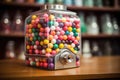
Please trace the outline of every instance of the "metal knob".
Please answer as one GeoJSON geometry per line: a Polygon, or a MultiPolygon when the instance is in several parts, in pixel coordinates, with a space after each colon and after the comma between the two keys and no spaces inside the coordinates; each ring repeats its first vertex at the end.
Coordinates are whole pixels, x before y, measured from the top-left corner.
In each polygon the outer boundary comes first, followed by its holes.
{"type": "Polygon", "coordinates": [[[73,60],[73,55],[70,54],[70,52],[66,51],[60,55],[60,62],[63,64],[71,63],[73,60]]]}

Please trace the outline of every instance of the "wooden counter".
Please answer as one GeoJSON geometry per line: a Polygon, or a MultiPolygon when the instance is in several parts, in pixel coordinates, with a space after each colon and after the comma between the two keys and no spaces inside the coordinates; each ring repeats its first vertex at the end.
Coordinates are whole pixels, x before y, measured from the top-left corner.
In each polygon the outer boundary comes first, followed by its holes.
{"type": "Polygon", "coordinates": [[[24,61],[16,60],[0,60],[0,80],[6,80],[4,79],[14,80],[12,79],[19,80],[44,80],[42,79],[47,80],[65,80],[82,79],[96,79],[100,78],[98,79],[107,78],[120,78],[120,56],[108,56],[106,57],[93,57],[88,59],[82,58],[81,59],[81,66],[78,68],[74,68],[70,69],[62,70],[51,71],[43,70],[36,68],[29,67],[24,64],[24,61]]]}

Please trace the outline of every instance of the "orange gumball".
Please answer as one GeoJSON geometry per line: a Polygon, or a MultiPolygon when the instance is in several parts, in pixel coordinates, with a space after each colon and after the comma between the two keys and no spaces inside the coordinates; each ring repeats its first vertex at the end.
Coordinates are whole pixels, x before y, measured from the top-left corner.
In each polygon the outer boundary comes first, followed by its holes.
{"type": "Polygon", "coordinates": [[[67,38],[66,34],[65,36],[64,34],[63,39],[66,40],[67,38]]]}
{"type": "Polygon", "coordinates": [[[55,31],[51,31],[51,35],[55,36],[54,35],[57,33],[55,31]]]}
{"type": "Polygon", "coordinates": [[[80,37],[78,36],[75,38],[78,40],[80,40],[80,37]]]}
{"type": "Polygon", "coordinates": [[[50,34],[48,38],[50,39],[48,40],[50,40],[54,39],[53,38],[52,34],[51,36],[50,34]]]}

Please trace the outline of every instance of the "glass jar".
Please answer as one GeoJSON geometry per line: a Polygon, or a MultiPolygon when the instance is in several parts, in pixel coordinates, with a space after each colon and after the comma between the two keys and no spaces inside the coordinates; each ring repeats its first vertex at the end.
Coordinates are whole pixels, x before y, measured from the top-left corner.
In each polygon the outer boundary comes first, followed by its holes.
{"type": "Polygon", "coordinates": [[[26,64],[32,66],[34,66],[42,68],[51,70],[69,68],[78,67],[80,63],[79,63],[80,45],[81,38],[80,37],[80,22],[79,17],[76,16],[76,13],[69,11],[66,10],[66,6],[60,5],[45,5],[45,9],[33,13],[25,19],[25,40],[26,54],[25,52],[26,58],[26,64]]]}

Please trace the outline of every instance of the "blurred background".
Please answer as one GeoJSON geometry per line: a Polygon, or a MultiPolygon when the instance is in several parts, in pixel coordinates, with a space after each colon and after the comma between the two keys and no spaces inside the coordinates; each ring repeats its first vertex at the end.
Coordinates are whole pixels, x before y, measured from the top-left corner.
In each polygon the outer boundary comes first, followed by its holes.
{"type": "Polygon", "coordinates": [[[79,17],[81,21],[81,25],[82,43],[82,55],[83,57],[102,56],[109,56],[120,55],[120,0],[0,0],[0,59],[4,59],[11,58],[11,59],[15,58],[20,59],[24,59],[24,23],[25,19],[30,13],[41,9],[44,5],[45,4],[63,4],[68,6],[68,10],[70,10],[76,12],[79,17]]]}

